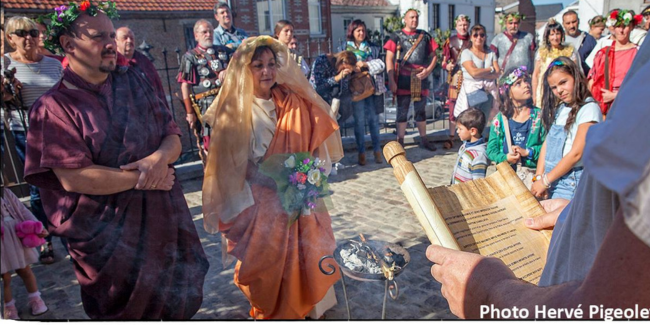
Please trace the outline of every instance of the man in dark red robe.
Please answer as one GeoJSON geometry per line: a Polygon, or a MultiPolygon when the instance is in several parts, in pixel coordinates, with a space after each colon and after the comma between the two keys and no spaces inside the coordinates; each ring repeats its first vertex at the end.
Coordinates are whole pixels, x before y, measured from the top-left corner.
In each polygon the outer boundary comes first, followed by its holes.
{"type": "Polygon", "coordinates": [[[136,70],[139,73],[148,81],[155,91],[158,96],[167,104],[167,101],[164,89],[159,75],[154,65],[147,57],[136,50],[135,47],[136,42],[133,31],[128,27],[124,26],[117,29],[116,34],[117,51],[124,56],[129,67],[136,70]]]}
{"type": "Polygon", "coordinates": [[[202,304],[202,286],[209,266],[181,188],[170,166],[181,153],[180,130],[173,121],[170,113],[155,94],[147,89],[143,77],[130,69],[122,73],[114,71],[117,55],[112,22],[102,11],[93,16],[83,13],[71,24],[68,34],[60,35],[59,39],[69,61],[61,81],[39,99],[31,108],[25,176],[28,182],[42,188],[42,199],[51,223],[49,230],[57,236],[66,237],[79,284],[85,312],[93,319],[190,319],[202,304]]]}

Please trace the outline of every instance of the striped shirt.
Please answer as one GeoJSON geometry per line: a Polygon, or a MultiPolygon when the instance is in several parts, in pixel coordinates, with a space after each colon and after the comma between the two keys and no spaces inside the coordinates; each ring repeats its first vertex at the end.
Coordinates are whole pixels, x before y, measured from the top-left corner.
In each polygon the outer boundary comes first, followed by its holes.
{"type": "MultiPolygon", "coordinates": [[[[58,60],[44,56],[41,61],[34,63],[27,64],[16,61],[12,59],[8,52],[2,61],[2,70],[16,68],[15,78],[23,85],[22,90],[22,95],[23,103],[28,110],[36,100],[58,82],[61,78],[63,69],[61,64],[58,60]]],[[[27,111],[18,112],[17,110],[12,110],[9,120],[10,130],[17,131],[24,131],[21,115],[24,115],[26,127],[28,126],[27,115],[27,111]]]]}
{"type": "Polygon", "coordinates": [[[487,146],[483,137],[475,142],[466,142],[460,147],[457,160],[452,177],[452,184],[456,184],[481,178],[485,178],[487,167],[489,163],[486,152],[487,146]]]}

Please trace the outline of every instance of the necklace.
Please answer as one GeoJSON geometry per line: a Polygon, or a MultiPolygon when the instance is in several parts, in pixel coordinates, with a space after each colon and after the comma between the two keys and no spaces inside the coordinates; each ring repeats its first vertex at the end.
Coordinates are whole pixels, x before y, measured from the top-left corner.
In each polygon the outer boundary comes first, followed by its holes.
{"type": "Polygon", "coordinates": [[[42,61],[42,57],[41,55],[41,60],[37,61],[35,61],[32,63],[22,62],[14,56],[16,55],[11,55],[11,58],[15,61],[19,62],[25,65],[32,73],[36,74],[40,74],[41,69],[41,65],[40,64],[42,61]],[[33,64],[37,66],[37,68],[35,71],[31,66],[29,66],[33,64]]]}
{"type": "Polygon", "coordinates": [[[40,60],[39,62],[33,63],[24,63],[25,66],[27,66],[27,68],[35,74],[40,74],[41,68],[40,64],[41,62],[40,60]],[[29,66],[33,64],[37,65],[37,69],[36,71],[29,66]]]}

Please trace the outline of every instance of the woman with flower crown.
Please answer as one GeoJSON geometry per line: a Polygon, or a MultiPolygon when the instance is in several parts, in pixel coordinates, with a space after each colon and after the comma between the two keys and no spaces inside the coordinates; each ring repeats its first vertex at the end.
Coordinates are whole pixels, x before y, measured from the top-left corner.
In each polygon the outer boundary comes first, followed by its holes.
{"type": "Polygon", "coordinates": [[[580,59],[578,51],[570,44],[565,43],[565,32],[561,23],[557,22],[554,18],[550,18],[544,32],[543,39],[543,44],[537,52],[535,56],[535,66],[532,78],[533,100],[534,105],[541,107],[543,78],[545,72],[548,66],[552,61],[561,56],[569,57],[581,67],[580,59]]]}
{"type": "Polygon", "coordinates": [[[630,34],[636,25],[641,23],[644,18],[640,15],[635,15],[634,11],[630,10],[614,10],[609,16],[607,22],[607,26],[613,26],[613,34],[614,40],[611,46],[604,47],[596,54],[593,65],[588,77],[589,83],[589,88],[594,97],[600,103],[601,111],[605,116],[616,97],[620,87],[637,53],[638,46],[630,41],[630,34]]]}
{"type": "Polygon", "coordinates": [[[339,127],[328,114],[329,107],[305,80],[298,65],[290,63],[290,53],[287,47],[271,37],[261,36],[246,39],[238,48],[230,63],[221,92],[204,116],[214,129],[214,140],[210,143],[203,188],[204,228],[211,233],[221,232],[227,240],[227,245],[221,248],[238,260],[235,269],[234,281],[251,303],[250,315],[257,319],[301,319],[307,316],[317,318],[336,303],[332,285],[340,278],[338,273],[333,276],[324,275],[319,269],[319,260],[322,256],[332,254],[335,246],[330,216],[320,199],[313,211],[292,221],[284,209],[274,181],[260,172],[261,164],[274,155],[307,152],[323,162],[324,173],[328,173],[331,166],[326,141],[339,127]]]}

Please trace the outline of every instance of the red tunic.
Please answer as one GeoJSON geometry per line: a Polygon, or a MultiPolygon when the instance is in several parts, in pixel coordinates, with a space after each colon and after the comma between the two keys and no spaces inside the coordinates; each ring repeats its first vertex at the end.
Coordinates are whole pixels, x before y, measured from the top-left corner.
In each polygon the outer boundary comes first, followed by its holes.
{"type": "Polygon", "coordinates": [[[132,68],[136,69],[144,75],[146,80],[150,83],[158,97],[167,105],[167,101],[164,89],[159,75],[154,65],[149,59],[139,52],[135,51],[132,58],[128,61],[128,65],[132,68]]]}
{"type": "Polygon", "coordinates": [[[589,79],[593,80],[593,84],[591,89],[593,97],[600,103],[601,111],[605,116],[607,114],[612,102],[605,104],[603,102],[602,89],[605,89],[605,63],[608,56],[609,58],[609,91],[618,91],[635,57],[638,50],[636,47],[627,50],[615,51],[615,43],[610,47],[606,47],[602,49],[597,53],[591,70],[589,74],[589,79]],[[606,50],[611,47],[609,54],[606,50]]]}
{"type": "Polygon", "coordinates": [[[208,265],[179,182],[175,183],[171,191],[150,191],[130,190],[111,195],[89,195],[66,192],[51,169],[56,168],[78,169],[95,164],[114,168],[144,158],[158,149],[164,137],[181,133],[168,110],[159,104],[158,97],[141,86],[145,81],[136,73],[128,71],[124,74],[111,73],[102,85],[90,85],[68,68],[61,78],[79,89],[69,89],[60,81],[31,107],[25,170],[25,179],[40,188],[42,201],[51,225],[49,229],[52,234],[67,238],[70,252],[81,291],[83,306],[89,317],[96,319],[188,319],[196,313],[202,302],[202,287],[208,265]]]}

